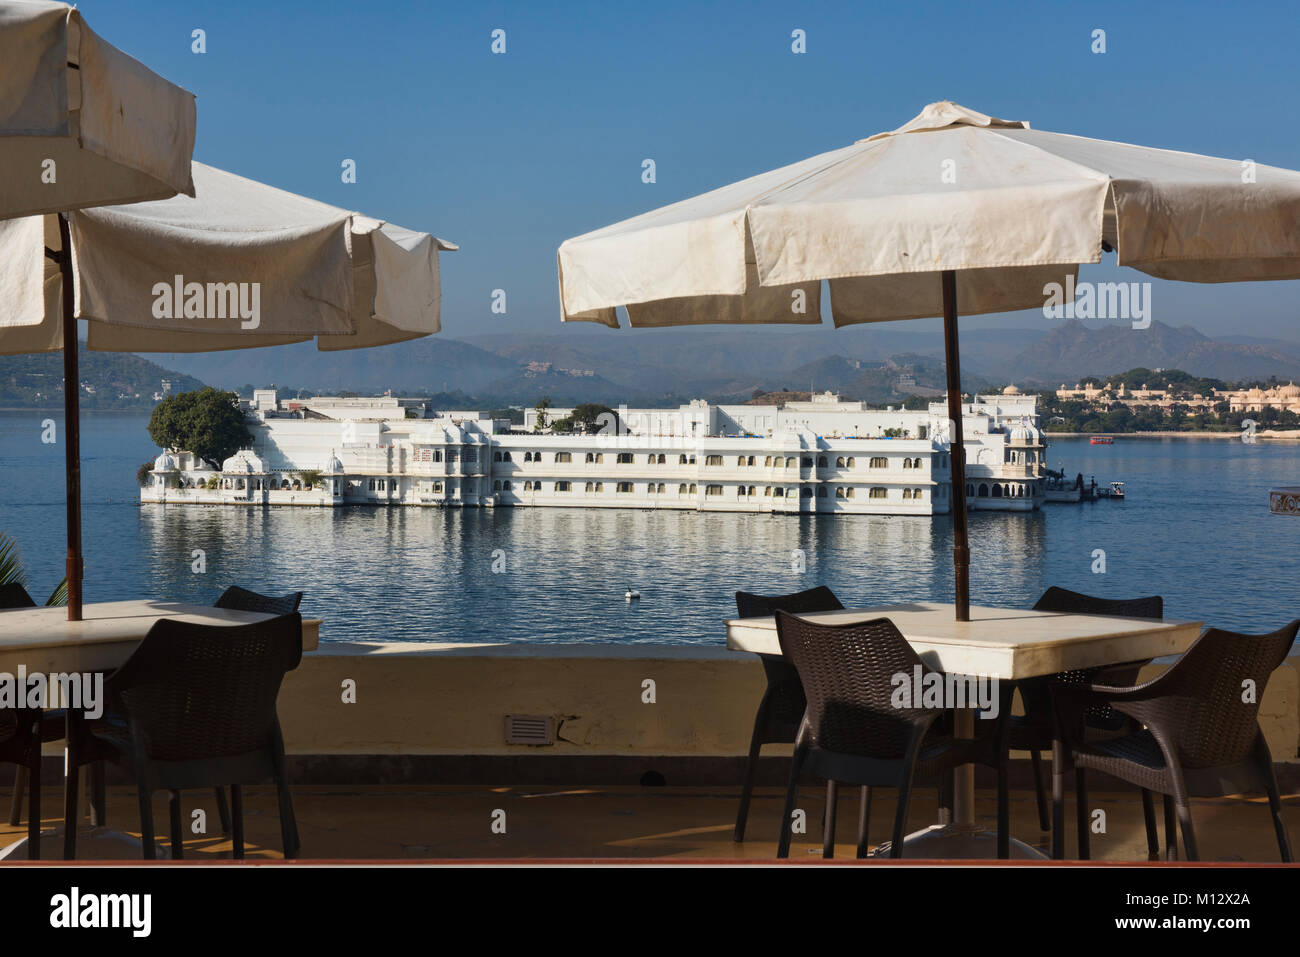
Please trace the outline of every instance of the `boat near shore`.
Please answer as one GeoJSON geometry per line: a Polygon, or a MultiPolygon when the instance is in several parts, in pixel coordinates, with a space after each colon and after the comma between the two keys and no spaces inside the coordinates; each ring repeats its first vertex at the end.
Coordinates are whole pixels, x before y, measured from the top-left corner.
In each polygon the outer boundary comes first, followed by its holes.
{"type": "Polygon", "coordinates": [[[1090,439],[1090,444],[1095,445],[1112,445],[1114,440],[1108,436],[1092,436],[1090,439]]]}

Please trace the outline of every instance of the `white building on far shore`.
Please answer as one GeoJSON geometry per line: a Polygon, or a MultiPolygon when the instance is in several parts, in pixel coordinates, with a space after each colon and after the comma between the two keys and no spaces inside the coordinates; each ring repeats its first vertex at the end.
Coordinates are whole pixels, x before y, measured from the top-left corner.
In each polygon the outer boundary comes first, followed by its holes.
{"type": "MultiPolygon", "coordinates": [[[[710,404],[697,399],[676,409],[622,409],[595,434],[555,434],[538,429],[535,410],[526,413],[523,431],[510,431],[509,423],[476,411],[430,412],[420,400],[330,397],[276,402],[274,394],[260,391],[245,405],[255,443],[214,468],[166,452],[159,456],[149,483],[141,491],[141,502],[221,504],[515,506],[651,508],[790,513],[945,514],[951,509],[949,430],[946,402],[934,402],[925,410],[871,409],[828,393],[778,406],[710,404]]],[[[1036,399],[1009,388],[999,395],[978,395],[963,405],[963,430],[967,452],[967,499],[973,509],[1029,511],[1043,502],[1044,439],[1037,427],[1036,399]]],[[[572,411],[551,409],[550,423],[572,411]]]]}

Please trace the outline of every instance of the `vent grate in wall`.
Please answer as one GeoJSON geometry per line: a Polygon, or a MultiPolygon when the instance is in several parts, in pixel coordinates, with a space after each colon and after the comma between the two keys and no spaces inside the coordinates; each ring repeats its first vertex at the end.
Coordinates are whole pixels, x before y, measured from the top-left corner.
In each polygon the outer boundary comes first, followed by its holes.
{"type": "Polygon", "coordinates": [[[506,715],[505,720],[506,744],[541,746],[553,745],[555,740],[555,724],[552,716],[529,715],[506,715]]]}

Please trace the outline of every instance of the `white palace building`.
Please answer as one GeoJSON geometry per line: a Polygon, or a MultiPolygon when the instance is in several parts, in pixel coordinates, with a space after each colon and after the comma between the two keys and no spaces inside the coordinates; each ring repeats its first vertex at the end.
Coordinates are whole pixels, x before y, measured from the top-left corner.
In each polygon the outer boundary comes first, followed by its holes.
{"type": "MultiPolygon", "coordinates": [[[[620,409],[616,421],[602,422],[597,434],[555,434],[538,426],[537,412],[529,409],[522,430],[475,411],[429,411],[419,399],[320,397],[279,403],[272,390],[259,391],[242,403],[255,442],[214,468],[184,450],[163,452],[141,492],[141,502],[251,505],[531,506],[682,509],[789,513],[944,514],[951,509],[949,434],[946,401],[933,402],[926,410],[872,409],[829,393],[781,405],[713,405],[698,399],[676,409],[620,409]]],[[[1036,398],[1010,387],[997,395],[977,395],[963,406],[963,429],[967,450],[967,498],[972,508],[1029,512],[1042,504],[1045,442],[1037,426],[1036,398]]],[[[573,410],[550,409],[549,423],[565,417],[573,410]]]]}

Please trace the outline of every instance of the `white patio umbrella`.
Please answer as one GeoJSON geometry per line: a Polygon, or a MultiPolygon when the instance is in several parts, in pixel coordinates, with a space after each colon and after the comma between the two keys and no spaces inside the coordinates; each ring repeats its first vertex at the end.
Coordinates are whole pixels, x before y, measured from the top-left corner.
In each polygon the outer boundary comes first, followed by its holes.
{"type": "MultiPolygon", "coordinates": [[[[448,242],[194,163],[197,196],[77,211],[66,216],[70,233],[60,236],[61,217],[48,215],[0,221],[0,354],[63,350],[75,354],[75,320],[69,320],[68,303],[75,303],[75,318],[87,319],[89,349],[132,352],[211,351],[282,344],[316,338],[321,350],[369,347],[425,336],[440,330],[439,250],[457,248],[448,242]],[[49,249],[61,258],[70,237],[70,270],[49,260],[49,249]]],[[[66,430],[75,437],[78,421],[70,411],[66,430]]],[[[76,392],[78,379],[73,377],[66,391],[76,392]]],[[[69,576],[70,606],[74,578],[69,576]]]]}
{"type": "Polygon", "coordinates": [[[968,316],[1044,306],[1050,285],[1077,276],[1078,263],[1099,263],[1103,250],[1117,252],[1118,263],[1164,279],[1210,282],[1300,278],[1300,173],[1251,163],[1033,130],[1025,122],[1000,120],[947,101],[931,104],[905,126],[568,240],[557,251],[563,320],[593,321],[617,328],[619,306],[634,327],[721,323],[820,323],[821,280],[829,280],[830,310],[836,325],[943,316],[945,323],[957,620],[969,620],[968,548],[958,340],[958,303],[968,316]]]}
{"type": "MultiPolygon", "coordinates": [[[[170,83],[97,36],[70,5],[39,0],[0,0],[0,170],[0,220],[195,193],[189,170],[195,137],[194,95],[170,83]]],[[[67,322],[66,338],[42,346],[64,350],[65,418],[70,425],[64,436],[67,482],[67,570],[69,619],[80,620],[81,592],[79,405],[75,323],[67,322]]],[[[53,216],[49,243],[35,255],[51,257],[52,269],[70,279],[71,263],[58,251],[68,247],[66,217],[53,216]]],[[[0,280],[0,297],[15,293],[7,277],[0,280]]],[[[30,284],[40,271],[25,270],[21,281],[30,284]]]]}

